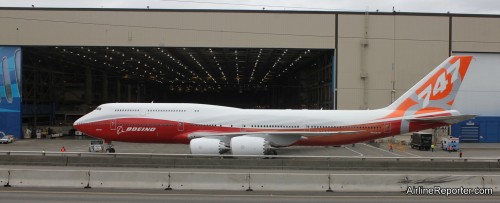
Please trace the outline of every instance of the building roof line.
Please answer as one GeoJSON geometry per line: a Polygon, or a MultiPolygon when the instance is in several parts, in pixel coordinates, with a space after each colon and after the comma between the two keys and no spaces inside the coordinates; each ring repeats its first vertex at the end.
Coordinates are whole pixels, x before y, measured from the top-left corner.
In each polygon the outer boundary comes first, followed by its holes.
{"type": "Polygon", "coordinates": [[[456,13],[436,13],[414,12],[378,12],[368,11],[370,12],[362,11],[312,11],[290,10],[240,10],[218,9],[163,9],[129,8],[63,8],[41,7],[0,7],[0,10],[12,10],[35,11],[100,11],[107,12],[111,11],[126,12],[186,12],[207,13],[211,13],[215,12],[220,13],[251,13],[274,14],[328,14],[363,15],[367,14],[370,15],[390,15],[413,16],[442,16],[449,17],[447,16],[458,17],[477,17],[500,18],[500,15],[490,14],[478,14],[456,13]]]}

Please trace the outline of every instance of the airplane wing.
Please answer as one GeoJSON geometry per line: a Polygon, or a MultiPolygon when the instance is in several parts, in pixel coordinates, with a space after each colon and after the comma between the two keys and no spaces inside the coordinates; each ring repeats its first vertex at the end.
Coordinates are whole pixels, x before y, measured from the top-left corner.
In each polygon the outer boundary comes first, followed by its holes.
{"type": "Polygon", "coordinates": [[[270,131],[248,132],[195,132],[190,134],[189,137],[191,139],[202,137],[221,136],[226,136],[233,137],[247,135],[290,135],[311,136],[330,136],[338,134],[356,134],[364,131],[362,130],[358,131],[326,131],[320,132],[298,131],[270,131]]]}
{"type": "Polygon", "coordinates": [[[467,120],[471,119],[477,116],[478,115],[459,115],[455,116],[448,116],[430,117],[415,118],[405,119],[409,121],[426,122],[431,122],[429,123],[436,122],[442,122],[450,124],[452,124],[467,120]]]}

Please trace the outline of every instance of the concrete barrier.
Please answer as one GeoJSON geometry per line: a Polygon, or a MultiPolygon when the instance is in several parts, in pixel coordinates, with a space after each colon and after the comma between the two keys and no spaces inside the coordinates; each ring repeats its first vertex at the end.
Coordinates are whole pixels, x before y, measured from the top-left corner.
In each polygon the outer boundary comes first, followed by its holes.
{"type": "Polygon", "coordinates": [[[153,167],[157,168],[164,167],[175,167],[175,158],[165,157],[143,156],[137,157],[138,156],[125,157],[127,156],[120,157],[116,157],[105,156],[101,157],[68,157],[68,161],[67,166],[90,166],[94,167],[98,166],[107,167],[153,167]]]}
{"type": "Polygon", "coordinates": [[[93,188],[107,188],[134,189],[138,188],[143,189],[164,189],[168,187],[169,177],[169,173],[167,172],[136,171],[90,171],[90,186],[93,188]]]}
{"type": "Polygon", "coordinates": [[[337,174],[331,175],[332,185],[332,191],[351,192],[391,192],[406,191],[408,187],[416,187],[433,188],[434,186],[438,186],[442,188],[458,188],[462,187],[467,188],[492,188],[495,190],[499,188],[500,176],[496,176],[492,175],[488,176],[474,175],[448,175],[426,174],[413,175],[397,174],[337,174]]]}
{"type": "Polygon", "coordinates": [[[336,162],[332,160],[302,160],[284,159],[285,160],[282,160],[284,169],[296,169],[307,170],[311,169],[316,170],[327,170],[332,169],[336,166],[336,162]]]}
{"type": "Polygon", "coordinates": [[[406,186],[400,180],[405,178],[405,175],[378,174],[333,174],[330,175],[332,187],[332,191],[353,192],[396,192],[406,190],[406,186]]]}
{"type": "Polygon", "coordinates": [[[250,185],[252,190],[259,191],[324,191],[328,190],[330,185],[329,183],[328,174],[312,174],[290,173],[251,173],[250,176],[250,185]]]}
{"type": "Polygon", "coordinates": [[[112,157],[106,156],[108,157],[68,157],[68,166],[94,166],[115,167],[153,167],[156,165],[152,161],[151,157],[112,157]]]}
{"type": "Polygon", "coordinates": [[[223,190],[242,191],[250,189],[256,191],[325,191],[329,190],[341,192],[397,192],[406,191],[408,187],[419,187],[432,188],[437,185],[443,188],[492,188],[496,192],[500,187],[500,175],[453,175],[431,174],[319,174],[297,173],[236,173],[198,172],[173,172],[149,171],[105,171],[93,170],[89,171],[81,170],[50,170],[18,169],[10,170],[10,176],[8,169],[0,169],[0,182],[3,186],[8,183],[14,187],[58,187],[81,188],[88,186],[95,188],[138,189],[163,189],[186,190],[223,190]]]}
{"type": "Polygon", "coordinates": [[[240,159],[228,158],[224,159],[216,158],[176,158],[175,161],[175,168],[213,168],[236,169],[283,169],[283,165],[282,160],[274,159],[240,159]]]}
{"type": "Polygon", "coordinates": [[[170,181],[172,189],[177,190],[232,190],[243,191],[249,189],[249,180],[248,178],[249,174],[243,173],[208,173],[200,172],[176,172],[174,173],[170,173],[171,177],[170,181]]]}
{"type": "Polygon", "coordinates": [[[406,182],[409,186],[419,186],[428,187],[439,186],[445,188],[470,187],[468,188],[493,188],[495,189],[499,187],[500,176],[492,175],[480,176],[482,175],[408,175],[406,182]]]}
{"type": "Polygon", "coordinates": [[[8,182],[9,174],[9,170],[7,169],[0,169],[0,187],[6,185],[8,182]]]}
{"type": "Polygon", "coordinates": [[[490,176],[483,176],[484,182],[484,187],[487,188],[493,188],[494,191],[499,191],[500,187],[500,176],[494,176],[488,175],[490,176]]]}
{"type": "Polygon", "coordinates": [[[0,164],[9,165],[40,165],[59,166],[65,166],[67,163],[67,157],[65,156],[35,156],[23,155],[17,155],[15,156],[2,156],[0,159],[0,164]]]}
{"type": "Polygon", "coordinates": [[[90,171],[90,187],[95,188],[110,188],[133,189],[139,188],[142,189],[166,189],[168,188],[178,190],[246,190],[248,187],[248,174],[238,173],[226,173],[180,172],[171,173],[167,172],[133,171],[90,171]]]}
{"type": "Polygon", "coordinates": [[[0,155],[0,164],[7,165],[40,165],[63,166],[88,166],[93,167],[97,166],[108,167],[137,167],[160,168],[212,168],[235,169],[265,169],[288,170],[391,170],[398,171],[403,170],[426,171],[500,171],[500,162],[465,162],[462,160],[452,161],[448,160],[434,161],[410,160],[401,159],[401,161],[391,160],[381,160],[337,159],[274,159],[220,158],[206,157],[202,158],[192,157],[174,157],[147,155],[129,155],[123,154],[114,156],[106,154],[102,154],[90,156],[58,156],[61,154],[53,154],[49,156],[27,155],[0,155]]]}
{"type": "Polygon", "coordinates": [[[62,187],[81,188],[85,187],[88,183],[89,176],[88,171],[80,170],[30,170],[17,169],[13,170],[10,170],[10,178],[9,183],[13,188],[18,186],[23,187],[62,187]]]}
{"type": "Polygon", "coordinates": [[[175,167],[175,163],[176,159],[175,158],[165,157],[152,157],[151,160],[153,167],[158,167],[169,168],[167,167],[173,168],[175,167]]]}

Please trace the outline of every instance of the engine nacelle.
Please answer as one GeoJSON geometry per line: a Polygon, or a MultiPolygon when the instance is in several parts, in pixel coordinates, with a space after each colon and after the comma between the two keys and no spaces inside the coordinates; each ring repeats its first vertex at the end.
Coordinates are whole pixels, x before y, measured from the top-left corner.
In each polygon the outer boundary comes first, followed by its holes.
{"type": "Polygon", "coordinates": [[[190,149],[192,154],[210,154],[217,155],[222,154],[228,151],[229,151],[229,149],[222,140],[214,138],[195,138],[197,139],[192,139],[190,142],[190,149]]]}
{"type": "Polygon", "coordinates": [[[271,154],[271,147],[269,143],[266,139],[259,137],[241,136],[239,137],[235,137],[231,139],[231,150],[233,155],[267,155],[271,154]]]}

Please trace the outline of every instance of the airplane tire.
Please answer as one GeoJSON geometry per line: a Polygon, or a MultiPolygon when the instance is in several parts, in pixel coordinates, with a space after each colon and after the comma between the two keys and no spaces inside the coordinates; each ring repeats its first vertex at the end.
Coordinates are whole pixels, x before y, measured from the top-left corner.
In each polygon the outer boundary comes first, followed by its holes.
{"type": "Polygon", "coordinates": [[[115,149],[113,148],[107,148],[106,151],[106,153],[115,153],[115,149]]]}

